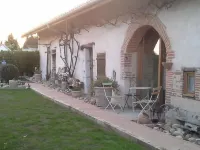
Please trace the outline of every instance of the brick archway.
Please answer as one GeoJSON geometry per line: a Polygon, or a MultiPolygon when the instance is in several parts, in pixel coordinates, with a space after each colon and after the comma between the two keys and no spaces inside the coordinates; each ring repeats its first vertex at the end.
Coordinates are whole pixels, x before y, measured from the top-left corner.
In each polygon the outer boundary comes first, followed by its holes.
{"type": "MultiPolygon", "coordinates": [[[[147,15],[149,16],[141,16],[137,19],[137,23],[138,24],[134,23],[129,26],[125,36],[124,42],[121,49],[121,76],[124,80],[127,76],[137,76],[130,72],[132,65],[133,62],[131,61],[133,52],[137,52],[138,46],[145,34],[150,28],[153,28],[158,33],[160,37],[163,41],[166,49],[166,61],[168,62],[172,62],[172,61],[175,56],[174,51],[172,51],[170,41],[168,36],[166,32],[166,28],[163,23],[162,23],[158,17],[147,15]]],[[[171,95],[172,84],[172,80],[174,73],[170,70],[166,70],[166,90],[165,99],[166,103],[170,103],[171,95]]]]}
{"type": "Polygon", "coordinates": [[[139,23],[135,24],[137,23],[134,23],[129,26],[125,36],[124,43],[123,43],[121,51],[125,53],[127,52],[130,42],[132,45],[132,47],[137,48],[137,46],[141,39],[149,28],[153,27],[158,33],[162,39],[164,41],[167,52],[173,51],[171,50],[171,46],[169,38],[167,35],[166,31],[166,27],[163,24],[158,17],[152,16],[148,15],[150,16],[140,16],[140,17],[137,22],[139,23]],[[137,32],[138,31],[140,32],[137,32]],[[132,42],[134,43],[131,43],[132,42]]]}

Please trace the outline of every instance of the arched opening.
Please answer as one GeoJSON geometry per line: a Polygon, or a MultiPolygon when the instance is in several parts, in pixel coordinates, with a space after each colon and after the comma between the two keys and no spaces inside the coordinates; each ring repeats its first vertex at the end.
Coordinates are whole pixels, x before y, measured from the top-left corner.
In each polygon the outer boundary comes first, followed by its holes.
{"type": "MultiPolygon", "coordinates": [[[[132,66],[135,67],[136,81],[137,86],[148,87],[155,87],[162,86],[163,90],[160,96],[160,104],[166,103],[165,102],[165,82],[166,78],[165,73],[166,75],[165,70],[162,65],[162,62],[166,62],[166,48],[164,43],[160,35],[159,34],[152,26],[147,25],[141,27],[135,31],[127,46],[127,52],[130,53],[134,53],[135,56],[136,54],[137,61],[136,59],[137,64],[132,66]]],[[[138,94],[142,96],[144,95],[143,91],[137,91],[137,95],[138,94]]]]}

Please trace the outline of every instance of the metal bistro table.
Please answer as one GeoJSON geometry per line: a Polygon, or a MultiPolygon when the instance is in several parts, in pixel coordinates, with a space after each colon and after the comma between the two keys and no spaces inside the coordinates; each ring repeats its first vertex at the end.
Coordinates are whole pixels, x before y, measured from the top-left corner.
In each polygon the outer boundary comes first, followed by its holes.
{"type": "Polygon", "coordinates": [[[129,97],[132,97],[132,103],[134,98],[136,101],[137,101],[145,99],[148,99],[149,98],[150,90],[153,88],[149,87],[130,87],[129,90],[128,94],[125,94],[126,98],[125,99],[125,104],[123,108],[124,111],[125,108],[127,104],[128,107],[128,103],[129,97]],[[134,90],[147,90],[147,92],[146,96],[141,99],[137,97],[139,96],[135,94],[134,95],[133,90],[134,90]]]}

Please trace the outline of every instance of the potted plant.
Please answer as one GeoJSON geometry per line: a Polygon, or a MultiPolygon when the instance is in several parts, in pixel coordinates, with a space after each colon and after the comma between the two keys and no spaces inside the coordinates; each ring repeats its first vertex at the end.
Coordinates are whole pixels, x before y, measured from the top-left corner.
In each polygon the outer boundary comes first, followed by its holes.
{"type": "Polygon", "coordinates": [[[35,77],[35,81],[38,82],[42,80],[42,73],[41,75],[42,71],[39,69],[35,68],[34,77],[35,77]]]}
{"type": "Polygon", "coordinates": [[[108,104],[108,102],[106,98],[105,97],[105,93],[106,91],[106,95],[108,96],[112,96],[112,90],[117,92],[119,87],[118,83],[115,81],[106,77],[102,77],[104,78],[98,78],[95,82],[94,80],[93,87],[94,92],[96,99],[96,105],[99,107],[106,107],[108,104]],[[103,84],[101,83],[112,83],[112,87],[103,87],[103,84]],[[105,90],[105,92],[103,91],[105,90]]]}
{"type": "Polygon", "coordinates": [[[55,85],[58,86],[59,86],[58,74],[55,74],[55,85]]]}
{"type": "Polygon", "coordinates": [[[80,86],[76,87],[73,87],[71,90],[72,97],[76,98],[81,97],[82,93],[81,90],[82,90],[80,86]]]}
{"type": "Polygon", "coordinates": [[[61,89],[64,90],[66,89],[67,85],[67,76],[62,76],[61,83],[61,89]]]}

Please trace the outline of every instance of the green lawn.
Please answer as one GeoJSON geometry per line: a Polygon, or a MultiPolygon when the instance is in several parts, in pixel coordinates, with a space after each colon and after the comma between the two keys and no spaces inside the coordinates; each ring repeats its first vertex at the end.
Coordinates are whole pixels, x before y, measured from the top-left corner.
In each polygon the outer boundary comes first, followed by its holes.
{"type": "Polygon", "coordinates": [[[100,127],[89,120],[56,104],[45,98],[37,94],[31,90],[0,90],[0,150],[144,150],[141,146],[135,144],[119,136],[112,132],[105,131],[100,127]]]}

